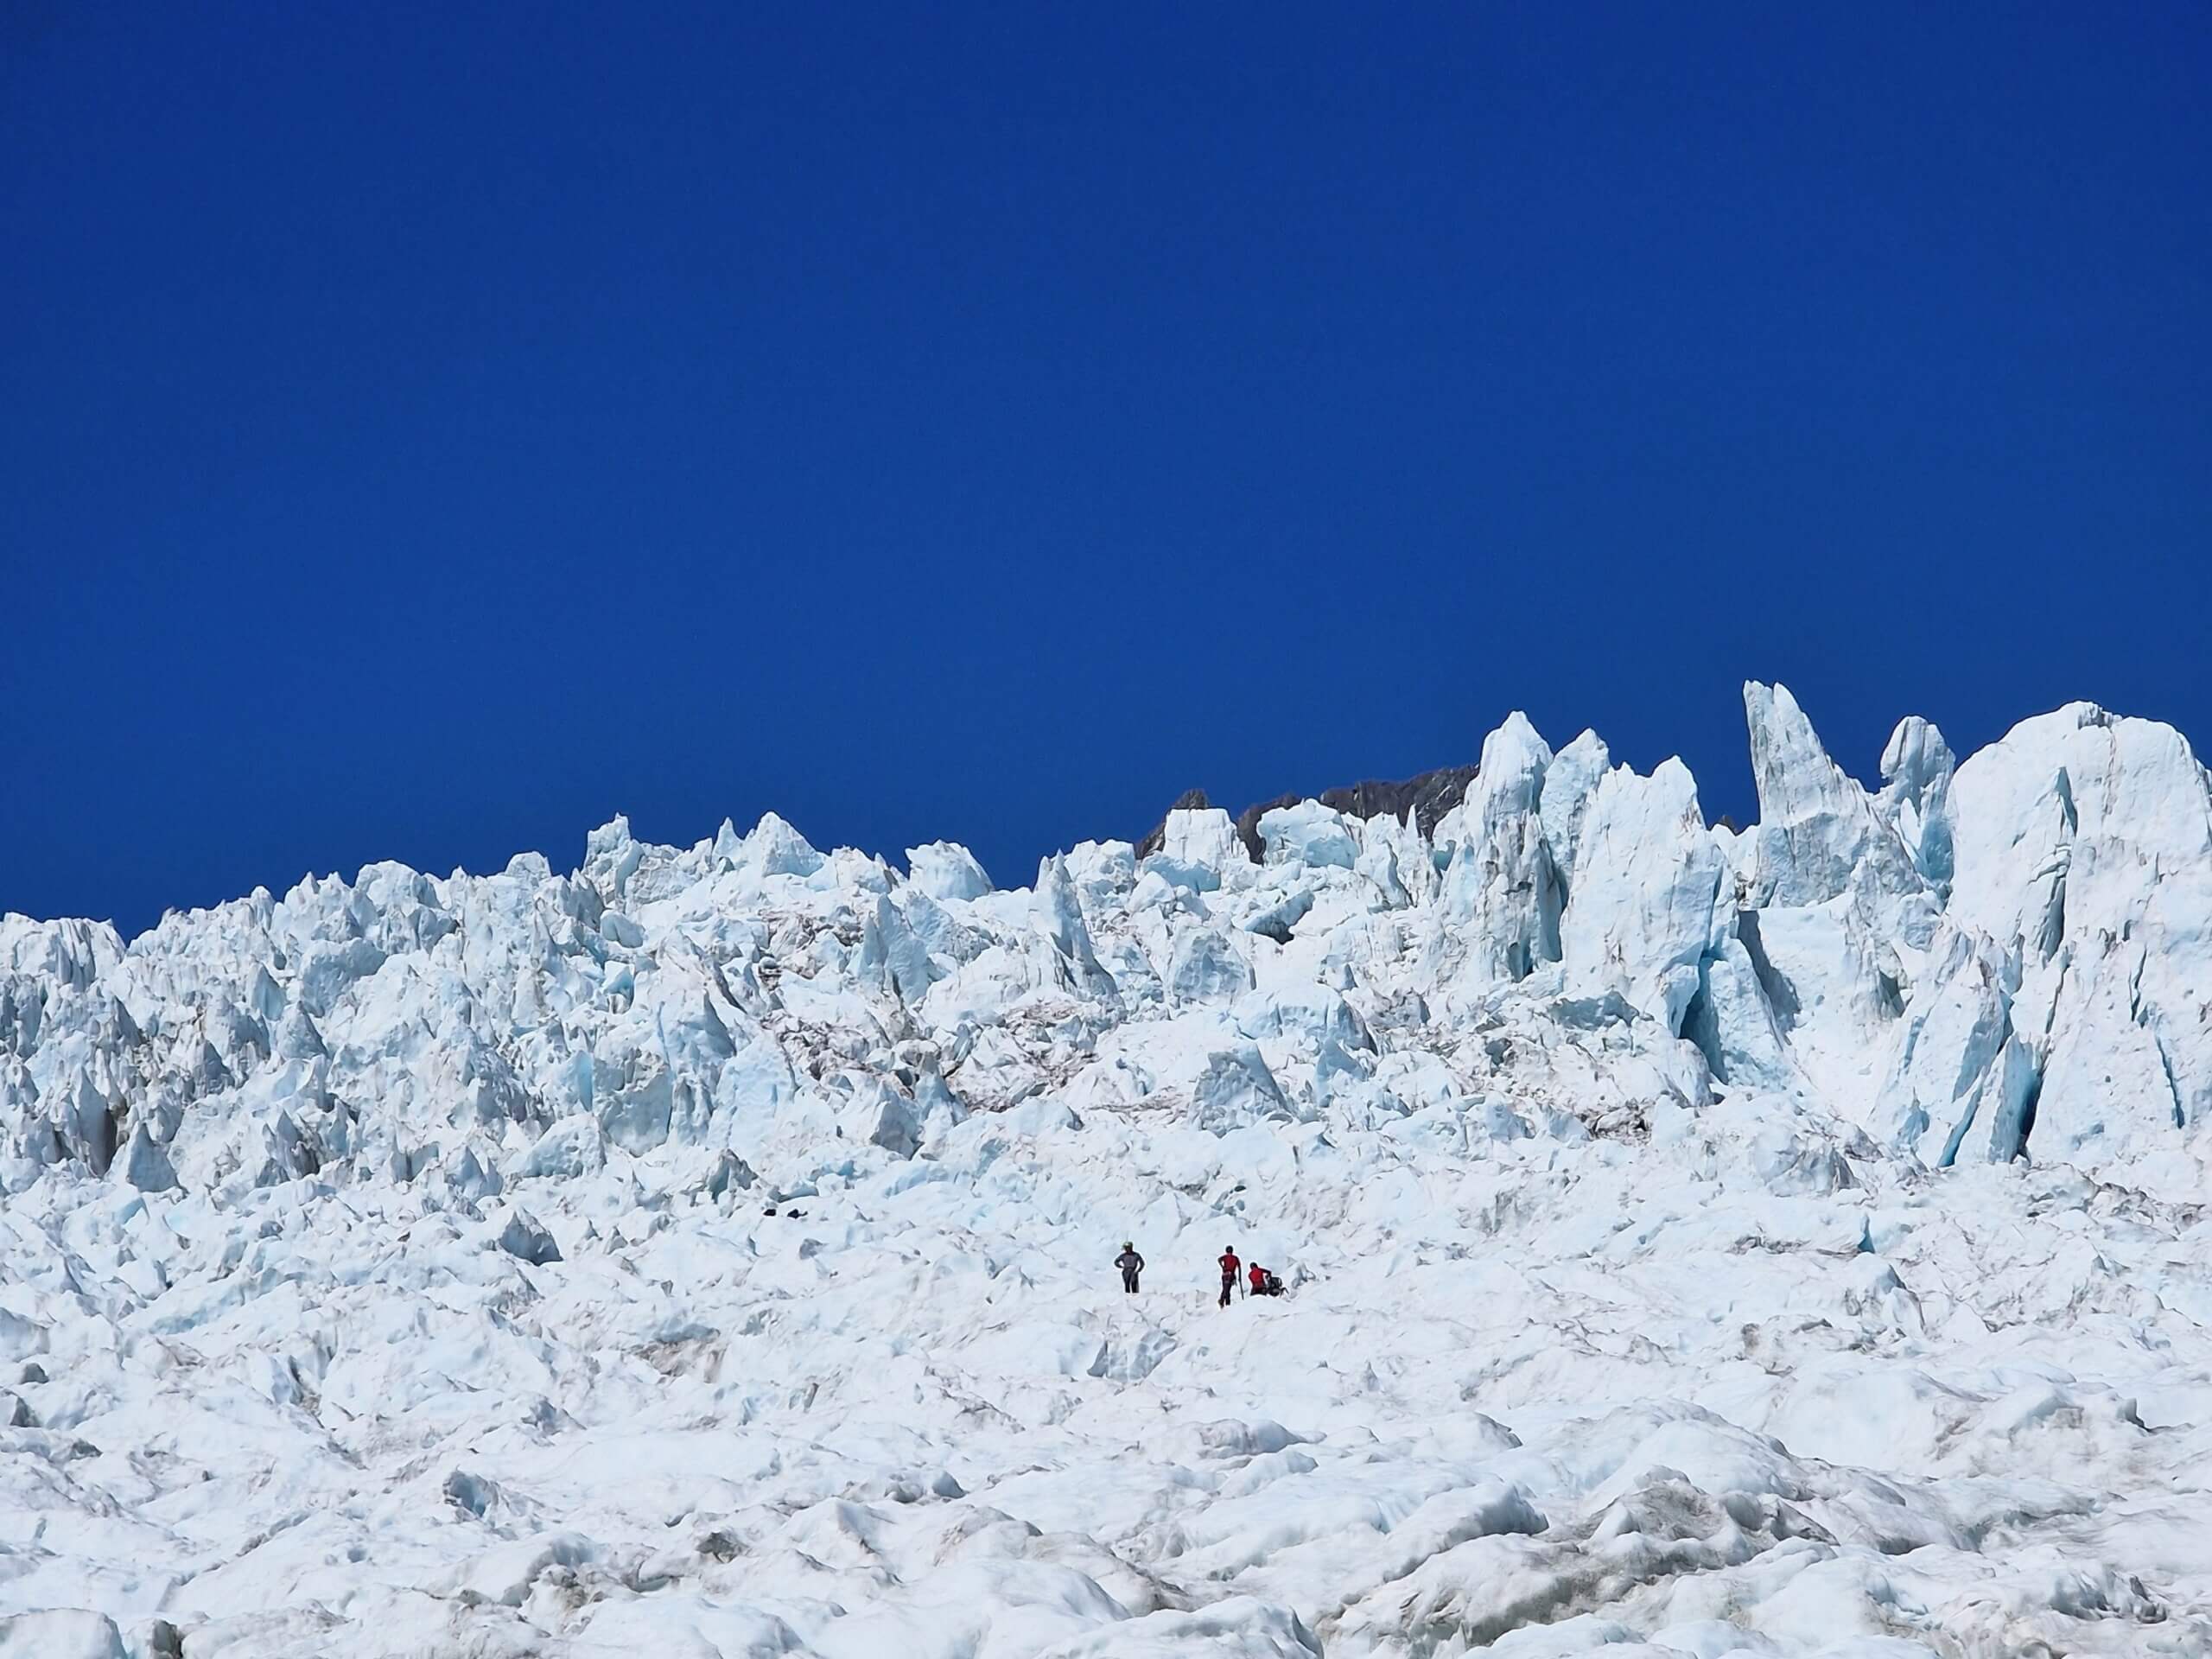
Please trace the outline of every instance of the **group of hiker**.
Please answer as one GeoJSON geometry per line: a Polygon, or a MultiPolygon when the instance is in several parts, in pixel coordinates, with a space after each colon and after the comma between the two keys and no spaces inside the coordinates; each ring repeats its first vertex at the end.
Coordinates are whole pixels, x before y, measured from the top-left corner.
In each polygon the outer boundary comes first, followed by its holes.
{"type": "MultiPolygon", "coordinates": [[[[1233,1245],[1225,1248],[1217,1262],[1222,1275],[1218,1306],[1227,1307],[1235,1294],[1279,1296],[1285,1293],[1281,1276],[1255,1262],[1247,1266],[1239,1260],[1233,1245]]],[[[1145,1261],[1131,1242],[1125,1242],[1123,1249],[1114,1263],[1122,1272],[1125,1294],[1137,1294],[1145,1261]]]]}

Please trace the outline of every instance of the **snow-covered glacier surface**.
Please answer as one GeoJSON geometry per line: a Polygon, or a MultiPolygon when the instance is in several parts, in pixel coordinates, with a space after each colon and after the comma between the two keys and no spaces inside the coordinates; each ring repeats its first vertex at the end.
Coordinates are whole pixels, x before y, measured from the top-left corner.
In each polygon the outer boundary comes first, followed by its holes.
{"type": "Polygon", "coordinates": [[[1932,725],[1904,721],[1870,793],[1833,762],[1786,690],[1745,690],[1761,823],[1713,829],[1678,762],[1638,776],[1587,734],[1555,752],[1518,715],[1489,736],[1467,796],[1433,830],[1301,804],[1267,814],[1256,862],[1223,813],[1174,814],[1155,854],[1085,842],[1008,891],[947,842],[883,860],[815,849],[779,818],[677,849],[602,828],[569,875],[531,855],[487,877],[379,867],[181,916],[127,944],[99,924],[0,924],[0,1659],[260,1659],[288,1655],[1027,1659],[1497,1655],[2199,1655],[2212,1652],[2212,1242],[2204,1214],[2212,1095],[2212,789],[2175,731],[2075,704],[1958,763],[1932,725]],[[1216,1307],[1214,1257],[1229,1243],[1289,1281],[1289,1295],[1216,1307]],[[1127,1239],[1151,1264],[1132,1298],[1110,1265],[1127,1239]]]}

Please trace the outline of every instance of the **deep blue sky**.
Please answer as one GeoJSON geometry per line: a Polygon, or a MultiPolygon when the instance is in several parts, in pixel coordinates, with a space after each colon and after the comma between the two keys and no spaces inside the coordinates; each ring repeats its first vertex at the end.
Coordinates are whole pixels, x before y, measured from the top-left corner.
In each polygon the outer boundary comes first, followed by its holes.
{"type": "Polygon", "coordinates": [[[1010,883],[1055,844],[1142,829],[1188,784],[1243,800],[1464,760],[1516,705],[1557,743],[1591,724],[1639,767],[1681,752],[1714,813],[1750,811],[1738,682],[1788,680],[1844,763],[1867,777],[1897,716],[1925,712],[1963,747],[2075,696],[2168,719],[2211,742],[2212,15],[2201,7],[874,7],[162,6],[29,0],[0,29],[0,909],[114,917],[121,925],[386,855],[441,872],[536,846],[567,868],[591,825],[625,810],[642,836],[685,842],[775,805],[821,844],[964,838],[1010,883]]]}

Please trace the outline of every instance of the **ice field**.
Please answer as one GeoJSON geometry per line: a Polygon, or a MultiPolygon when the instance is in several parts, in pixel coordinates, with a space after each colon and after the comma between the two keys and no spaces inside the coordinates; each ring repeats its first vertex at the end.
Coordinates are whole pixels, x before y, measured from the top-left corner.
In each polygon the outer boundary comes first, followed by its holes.
{"type": "Polygon", "coordinates": [[[2177,732],[2077,703],[1959,762],[1925,721],[1900,724],[1871,791],[1835,766],[1786,690],[1745,692],[1762,822],[1739,833],[1709,825],[1678,762],[1638,776],[1588,733],[1555,752],[1516,715],[1488,737],[1465,800],[1431,827],[1303,804],[1267,813],[1256,860],[1221,811],[1171,813],[1157,852],[1086,842],[1008,891],[950,842],[884,859],[816,849],[778,817],[677,849],[599,830],[571,874],[531,854],[488,877],[378,866],[168,919],[133,941],[84,921],[0,923],[0,1659],[271,1659],[285,1656],[1287,1659],[1290,1656],[2212,1654],[2211,784],[2177,732]],[[1215,1305],[1226,1245],[1281,1274],[1289,1294],[1215,1305]],[[1149,1263],[1135,1297],[1111,1265],[1127,1239],[1149,1263]]]}

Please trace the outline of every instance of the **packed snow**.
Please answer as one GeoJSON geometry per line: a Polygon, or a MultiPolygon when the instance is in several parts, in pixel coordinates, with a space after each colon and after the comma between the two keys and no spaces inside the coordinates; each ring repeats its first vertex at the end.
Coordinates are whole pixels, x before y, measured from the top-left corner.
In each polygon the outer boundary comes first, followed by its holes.
{"type": "Polygon", "coordinates": [[[1303,804],[1265,814],[1257,862],[1222,811],[1173,814],[1155,854],[1085,842],[1006,891],[959,845],[823,853],[777,817],[681,849],[641,844],[617,818],[565,876],[533,854],[487,877],[379,866],[168,918],[128,944],[99,923],[0,923],[0,1659],[273,1659],[273,1656],[899,1659],[1308,1659],[1312,1656],[2212,1654],[2212,1233],[2204,1217],[2212,1095],[2212,780],[2174,730],[2074,704],[1959,762],[1927,721],[1899,725],[1871,792],[1833,761],[1787,690],[1745,693],[1760,823],[1712,828],[1679,761],[1639,776],[1587,733],[1556,752],[1518,715],[1484,741],[1474,783],[1434,830],[1303,804]],[[1289,1287],[1217,1307],[1216,1259],[1228,1245],[1289,1287]],[[1113,1265],[1126,1241],[1149,1263],[1133,1296],[1113,1265]]]}

